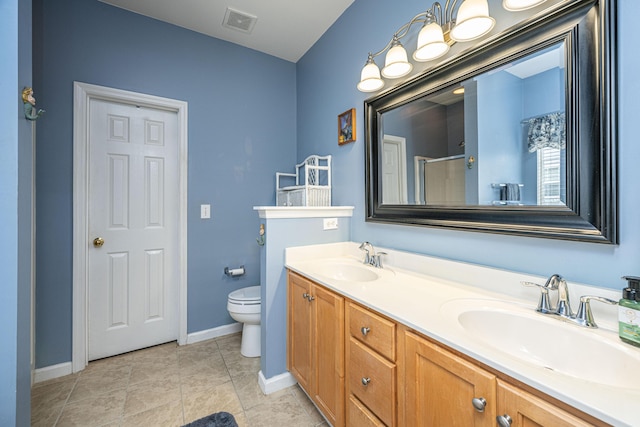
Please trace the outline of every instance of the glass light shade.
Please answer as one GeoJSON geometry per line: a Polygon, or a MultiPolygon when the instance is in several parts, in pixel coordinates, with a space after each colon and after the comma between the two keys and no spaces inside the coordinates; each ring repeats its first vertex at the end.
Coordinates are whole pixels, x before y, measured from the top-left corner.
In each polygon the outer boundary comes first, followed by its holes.
{"type": "Polygon", "coordinates": [[[459,42],[463,42],[476,39],[488,33],[495,26],[495,19],[489,16],[487,0],[464,0],[457,11],[456,22],[450,33],[452,39],[459,42]]]}
{"type": "Polygon", "coordinates": [[[422,62],[432,60],[440,57],[447,53],[449,49],[449,45],[444,41],[444,37],[442,29],[435,21],[422,27],[418,37],[417,48],[413,55],[414,60],[422,62]]]}
{"type": "Polygon", "coordinates": [[[503,8],[509,11],[519,11],[529,9],[539,5],[545,2],[547,0],[503,0],[503,8]]]}
{"type": "Polygon", "coordinates": [[[371,60],[363,67],[361,74],[361,79],[357,86],[358,90],[362,92],[372,92],[376,91],[380,89],[384,86],[384,82],[381,78],[379,69],[376,63],[371,60]]]}
{"type": "Polygon", "coordinates": [[[413,68],[412,64],[408,62],[407,53],[403,46],[397,41],[387,53],[385,59],[385,66],[382,70],[382,75],[387,78],[398,78],[407,75],[413,68]]]}

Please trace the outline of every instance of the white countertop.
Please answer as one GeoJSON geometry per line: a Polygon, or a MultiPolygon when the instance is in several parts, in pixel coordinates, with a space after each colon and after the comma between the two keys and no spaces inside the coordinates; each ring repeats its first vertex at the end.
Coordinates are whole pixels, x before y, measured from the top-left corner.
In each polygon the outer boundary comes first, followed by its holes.
{"type": "MultiPolygon", "coordinates": [[[[520,281],[543,283],[547,278],[381,248],[375,248],[389,253],[383,258],[384,268],[374,270],[381,278],[371,282],[352,282],[334,279],[317,273],[317,263],[331,260],[362,265],[362,253],[355,242],[341,243],[290,248],[286,249],[286,267],[307,277],[341,294],[428,336],[477,360],[614,426],[640,426],[637,409],[640,402],[640,381],[632,388],[617,387],[589,381],[590,372],[584,372],[584,379],[562,374],[520,359],[471,338],[442,307],[449,302],[458,299],[484,299],[505,301],[515,306],[529,308],[534,314],[540,290],[521,286],[520,281]]],[[[599,329],[581,328],[597,341],[617,346],[640,362],[640,349],[620,342],[617,333],[617,307],[594,303],[592,307],[599,329]]],[[[579,295],[597,295],[617,300],[621,292],[569,282],[572,305],[577,311],[579,295]]],[[[633,363],[627,372],[638,376],[640,364],[633,363]]],[[[566,354],[566,357],[589,358],[590,354],[566,354]]]]}

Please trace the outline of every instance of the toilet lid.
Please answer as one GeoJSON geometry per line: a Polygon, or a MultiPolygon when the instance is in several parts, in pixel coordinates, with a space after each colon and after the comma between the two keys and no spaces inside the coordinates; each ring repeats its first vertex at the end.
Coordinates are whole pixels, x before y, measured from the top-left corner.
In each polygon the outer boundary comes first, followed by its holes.
{"type": "Polygon", "coordinates": [[[228,297],[229,300],[233,300],[246,302],[250,301],[255,302],[259,302],[261,298],[260,291],[260,286],[255,286],[249,287],[239,289],[230,293],[228,297]]]}

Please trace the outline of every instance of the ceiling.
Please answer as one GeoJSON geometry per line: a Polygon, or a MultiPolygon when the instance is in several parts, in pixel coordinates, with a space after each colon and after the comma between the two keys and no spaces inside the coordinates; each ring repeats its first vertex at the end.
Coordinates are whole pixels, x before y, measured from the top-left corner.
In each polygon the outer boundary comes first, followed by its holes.
{"type": "Polygon", "coordinates": [[[99,0],[105,3],[172,24],[265,53],[292,62],[297,62],[351,4],[354,0],[169,0],[99,0]],[[244,31],[223,26],[225,22],[250,27],[252,23],[250,19],[241,15],[256,17],[252,30],[248,33],[244,31]],[[237,13],[231,15],[230,20],[226,13],[229,7],[237,13]]]}

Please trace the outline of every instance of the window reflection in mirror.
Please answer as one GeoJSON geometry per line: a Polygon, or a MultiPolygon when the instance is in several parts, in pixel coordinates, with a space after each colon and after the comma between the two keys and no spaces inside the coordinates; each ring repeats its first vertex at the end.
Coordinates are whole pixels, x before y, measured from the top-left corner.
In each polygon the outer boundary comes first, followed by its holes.
{"type": "Polygon", "coordinates": [[[384,112],[381,117],[380,135],[381,195],[382,204],[459,206],[464,205],[524,206],[566,205],[566,130],[565,119],[566,91],[565,48],[562,42],[471,78],[384,112]]]}

